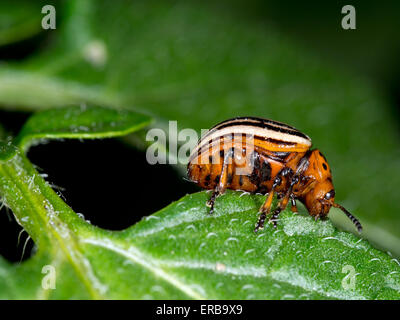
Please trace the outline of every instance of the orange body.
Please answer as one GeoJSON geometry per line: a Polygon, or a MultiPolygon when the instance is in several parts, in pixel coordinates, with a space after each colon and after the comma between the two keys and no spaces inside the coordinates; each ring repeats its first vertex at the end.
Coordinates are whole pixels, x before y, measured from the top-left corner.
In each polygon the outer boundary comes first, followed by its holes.
{"type": "Polygon", "coordinates": [[[279,214],[291,200],[293,211],[297,211],[296,199],[300,200],[306,207],[311,215],[317,218],[326,216],[332,206],[341,208],[356,225],[360,232],[361,226],[357,220],[341,206],[334,203],[335,192],[333,187],[331,170],[325,158],[318,149],[311,150],[311,139],[293,127],[271,120],[247,117],[228,120],[221,123],[212,128],[199,142],[197,147],[192,153],[188,166],[188,177],[194,182],[204,189],[213,189],[214,193],[209,202],[212,212],[215,198],[227,189],[241,190],[253,193],[269,194],[264,204],[260,209],[260,218],[255,231],[263,227],[265,216],[270,212],[273,196],[276,192],[282,200],[272,216],[272,220],[276,219],[279,214]]]}

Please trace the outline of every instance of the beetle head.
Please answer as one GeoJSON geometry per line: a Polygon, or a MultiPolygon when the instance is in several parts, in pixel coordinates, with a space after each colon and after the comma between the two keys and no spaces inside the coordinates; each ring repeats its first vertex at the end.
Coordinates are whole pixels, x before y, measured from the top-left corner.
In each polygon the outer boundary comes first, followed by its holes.
{"type": "Polygon", "coordinates": [[[327,180],[321,181],[316,181],[313,189],[306,193],[304,197],[304,203],[308,210],[311,216],[324,218],[329,212],[330,208],[334,205],[335,191],[331,180],[327,180]]]}
{"type": "Polygon", "coordinates": [[[348,211],[342,206],[336,203],[335,202],[335,192],[332,180],[331,171],[326,159],[318,149],[317,150],[313,150],[309,158],[309,164],[307,169],[305,170],[304,175],[313,177],[314,181],[313,188],[303,195],[302,201],[305,205],[311,215],[317,218],[323,218],[327,216],[331,207],[335,207],[341,209],[357,228],[358,232],[362,232],[362,227],[359,221],[348,211]]]}

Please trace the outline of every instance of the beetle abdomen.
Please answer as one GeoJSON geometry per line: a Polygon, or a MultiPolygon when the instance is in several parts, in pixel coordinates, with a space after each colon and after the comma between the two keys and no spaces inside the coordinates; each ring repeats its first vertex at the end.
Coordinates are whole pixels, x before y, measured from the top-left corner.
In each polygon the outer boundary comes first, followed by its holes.
{"type": "Polygon", "coordinates": [[[211,128],[209,132],[200,139],[197,146],[192,152],[189,160],[188,171],[189,178],[198,184],[201,188],[211,189],[215,188],[219,181],[225,156],[229,150],[234,150],[232,162],[228,167],[229,176],[227,188],[255,192],[266,192],[271,189],[273,179],[284,166],[294,157],[307,151],[311,145],[311,139],[307,136],[293,127],[276,121],[251,117],[244,117],[224,121],[211,128]]]}
{"type": "MultiPolygon", "coordinates": [[[[273,179],[284,166],[285,163],[279,153],[274,159],[252,150],[251,153],[247,153],[245,147],[239,149],[226,145],[222,149],[212,152],[208,150],[201,154],[200,160],[203,159],[203,162],[197,163],[193,161],[188,165],[188,177],[202,188],[207,189],[214,189],[219,182],[222,170],[224,156],[229,150],[233,150],[233,156],[227,168],[228,171],[227,188],[235,190],[241,190],[251,192],[267,193],[272,187],[273,179]],[[208,160],[208,163],[204,163],[204,160],[208,160]]],[[[283,156],[287,156],[285,153],[283,156]]]]}

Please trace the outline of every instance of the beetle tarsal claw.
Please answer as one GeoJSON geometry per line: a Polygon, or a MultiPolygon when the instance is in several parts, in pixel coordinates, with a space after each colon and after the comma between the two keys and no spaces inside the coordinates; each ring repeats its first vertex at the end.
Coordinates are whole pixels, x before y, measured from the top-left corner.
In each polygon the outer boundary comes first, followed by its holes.
{"type": "Polygon", "coordinates": [[[277,225],[278,219],[269,219],[269,223],[273,225],[274,228],[277,228],[277,225]]]}

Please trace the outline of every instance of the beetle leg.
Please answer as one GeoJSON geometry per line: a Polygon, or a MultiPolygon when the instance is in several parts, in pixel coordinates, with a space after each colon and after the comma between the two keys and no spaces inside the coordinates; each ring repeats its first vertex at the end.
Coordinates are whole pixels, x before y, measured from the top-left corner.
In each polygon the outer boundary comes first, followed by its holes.
{"type": "Polygon", "coordinates": [[[214,210],[214,206],[216,198],[220,195],[224,193],[229,183],[228,182],[229,175],[232,175],[232,171],[233,165],[233,161],[231,166],[231,170],[229,170],[229,163],[232,158],[233,158],[234,152],[234,148],[231,148],[226,154],[224,158],[223,164],[219,181],[213,192],[212,196],[211,197],[207,202],[207,206],[211,207],[210,208],[209,214],[212,214],[214,210]]]}
{"type": "Polygon", "coordinates": [[[287,192],[287,193],[283,199],[273,213],[269,220],[269,221],[273,223],[274,228],[278,227],[277,226],[277,222],[279,215],[286,207],[289,201],[290,197],[291,190],[287,192]]]}
{"type": "Polygon", "coordinates": [[[274,192],[274,188],[272,188],[267,198],[267,199],[263,205],[260,209],[261,214],[260,215],[255,227],[254,232],[256,232],[260,229],[262,229],[264,228],[264,224],[266,217],[267,214],[269,213],[273,198],[274,192]]]}
{"type": "Polygon", "coordinates": [[[297,205],[296,204],[296,200],[294,194],[292,193],[290,197],[291,199],[291,211],[296,214],[298,213],[297,205]]]}
{"type": "MultiPolygon", "coordinates": [[[[274,228],[278,227],[277,226],[277,222],[279,215],[286,207],[290,199],[292,200],[292,205],[294,200],[292,192],[293,187],[299,180],[298,176],[294,176],[291,181],[290,185],[284,197],[280,202],[278,206],[273,213],[269,221],[273,223],[274,228]]],[[[296,210],[297,208],[295,204],[296,210]]]]}
{"type": "Polygon", "coordinates": [[[209,214],[212,214],[214,210],[214,206],[215,200],[218,195],[218,192],[216,187],[213,191],[211,198],[207,201],[206,205],[209,207],[210,207],[209,214]]]}
{"type": "MultiPolygon", "coordinates": [[[[260,229],[263,229],[265,220],[266,219],[266,215],[269,214],[273,199],[274,194],[275,192],[275,188],[281,184],[282,182],[282,177],[283,177],[291,173],[293,171],[289,168],[284,168],[279,172],[275,178],[273,185],[265,202],[258,212],[262,212],[261,213],[260,215],[254,231],[256,232],[260,229]]],[[[294,177],[291,182],[290,193],[294,184],[298,182],[298,178],[297,177],[295,181],[294,177]]]]}
{"type": "Polygon", "coordinates": [[[280,176],[280,174],[278,174],[274,181],[274,183],[270,191],[266,200],[260,209],[259,212],[261,212],[257,224],[256,224],[254,232],[256,232],[259,230],[264,228],[264,223],[266,219],[266,215],[269,214],[273,199],[275,191],[275,188],[281,184],[282,180],[280,176]]]}

